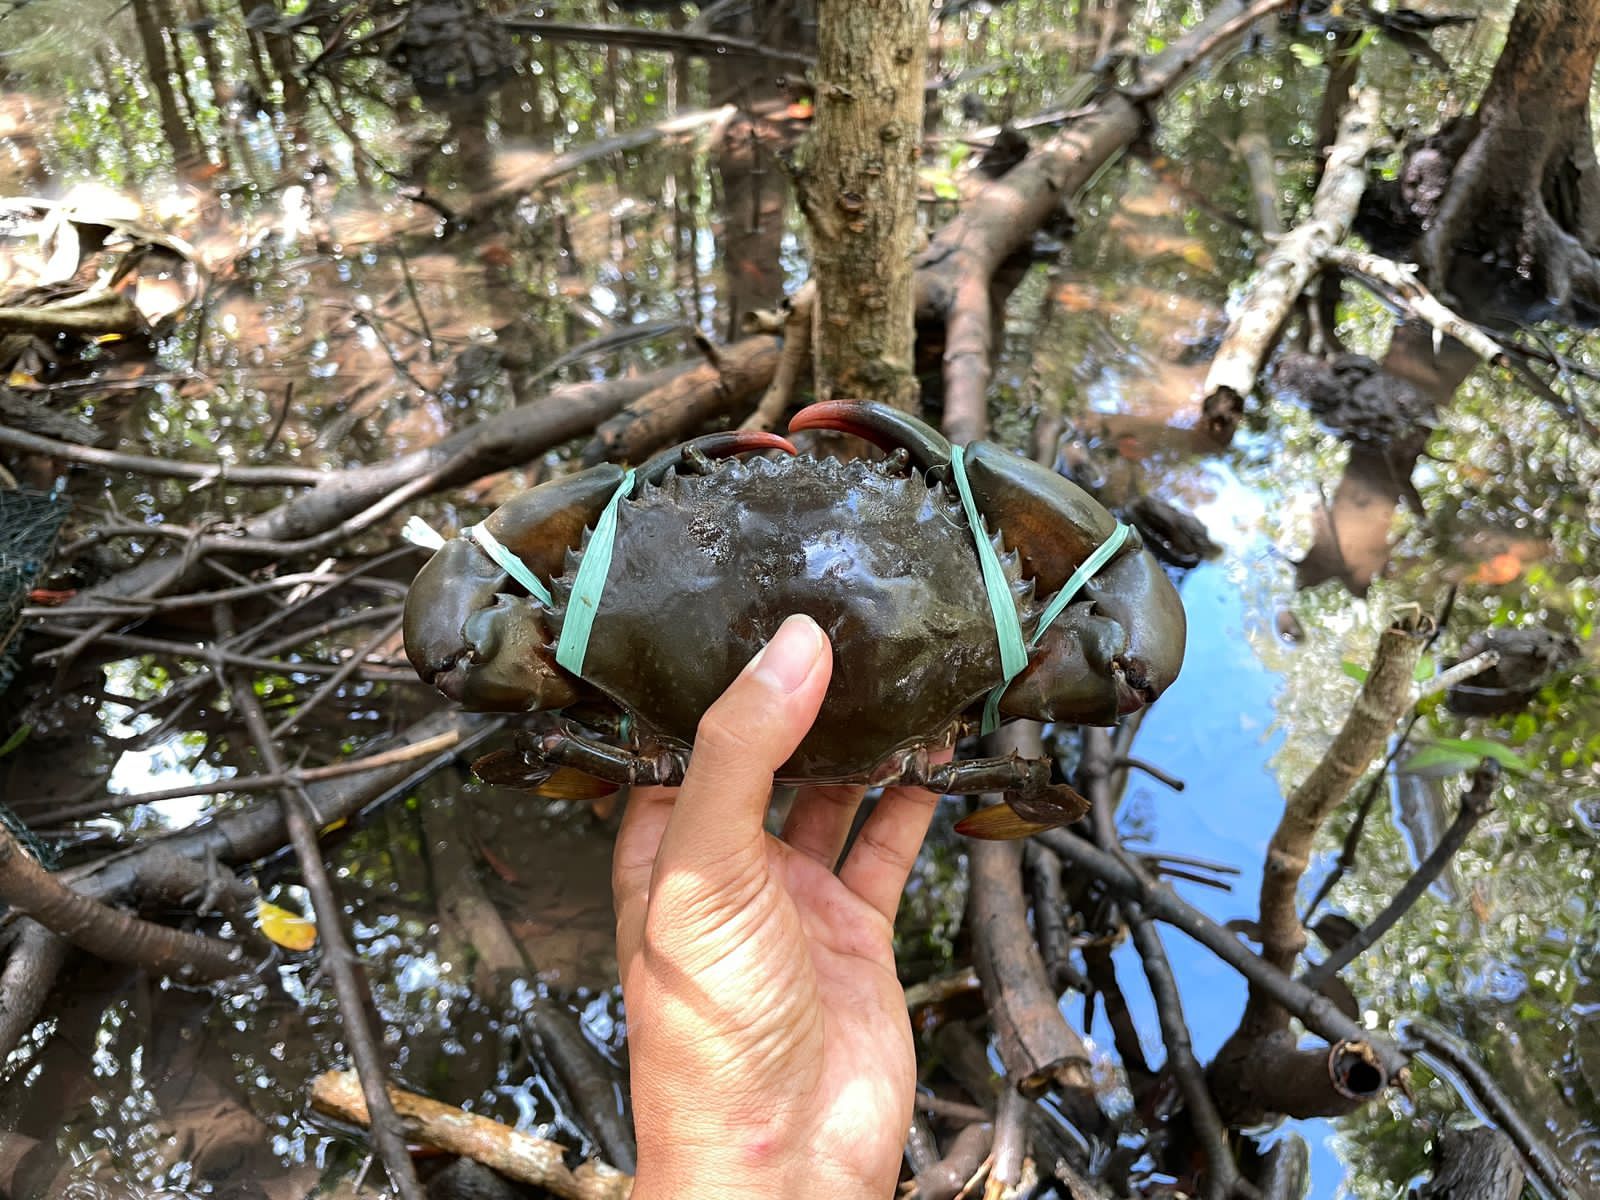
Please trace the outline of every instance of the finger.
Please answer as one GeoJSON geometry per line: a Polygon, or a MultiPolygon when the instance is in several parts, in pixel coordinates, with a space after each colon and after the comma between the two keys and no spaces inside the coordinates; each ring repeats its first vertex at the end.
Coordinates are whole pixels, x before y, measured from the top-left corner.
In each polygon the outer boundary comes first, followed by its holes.
{"type": "Polygon", "coordinates": [[[839,872],[840,881],[893,922],[900,897],[939,799],[938,793],[917,787],[904,786],[887,789],[859,832],[839,872]]]}
{"type": "Polygon", "coordinates": [[[630,791],[613,850],[612,877],[614,905],[617,916],[618,959],[625,963],[641,938],[652,871],[677,793],[677,788],[635,788],[630,791]]]}
{"type": "Polygon", "coordinates": [[[776,769],[791,756],[820,710],[831,672],[831,651],[822,630],[808,617],[793,615],[700,720],[685,779],[662,840],[657,871],[691,867],[707,882],[730,878],[750,868],[762,851],[763,822],[776,769]]]}
{"type": "Polygon", "coordinates": [[[793,848],[832,870],[844,846],[865,791],[864,786],[844,785],[828,785],[803,788],[796,797],[784,826],[781,838],[793,848]]]}

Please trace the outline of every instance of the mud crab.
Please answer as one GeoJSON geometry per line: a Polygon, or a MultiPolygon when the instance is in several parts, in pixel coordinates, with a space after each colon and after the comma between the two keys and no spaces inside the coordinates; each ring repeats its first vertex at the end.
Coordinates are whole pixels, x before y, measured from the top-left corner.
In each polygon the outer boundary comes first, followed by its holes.
{"type": "Polygon", "coordinates": [[[627,481],[622,467],[602,465],[531,488],[437,550],[409,590],[403,627],[408,656],[423,679],[468,708],[482,711],[565,710],[591,728],[613,728],[612,740],[575,731],[530,735],[474,765],[483,778],[572,795],[588,780],[603,793],[620,785],[680,783],[700,716],[790,613],[806,612],[826,630],[834,647],[835,670],[818,722],[779,774],[780,782],[913,782],[947,793],[1003,792],[1005,802],[968,817],[963,830],[981,837],[1015,837],[1076,819],[1086,805],[1071,789],[1051,784],[1049,761],[1010,757],[933,764],[929,755],[977,715],[992,692],[999,716],[1107,725],[1155,700],[1180,671],[1187,626],[1178,593],[1151,554],[1088,494],[1053,472],[985,441],[957,453],[935,430],[901,411],[870,403],[833,401],[802,409],[789,430],[835,430],[863,437],[888,454],[879,462],[811,457],[773,433],[733,432],[702,436],[649,459],[627,481]],[[604,580],[579,673],[557,663],[558,636],[571,619],[582,562],[601,539],[609,540],[610,564],[588,572],[604,580]],[[992,605],[1012,604],[1032,647],[1006,683],[992,605]],[[1126,537],[1048,626],[1038,627],[1048,602],[1103,543],[1126,537]],[[998,570],[987,585],[967,511],[981,512],[998,570]],[[530,589],[514,585],[510,573],[536,576],[530,589]],[[784,457],[739,457],[771,450],[784,457]]]}

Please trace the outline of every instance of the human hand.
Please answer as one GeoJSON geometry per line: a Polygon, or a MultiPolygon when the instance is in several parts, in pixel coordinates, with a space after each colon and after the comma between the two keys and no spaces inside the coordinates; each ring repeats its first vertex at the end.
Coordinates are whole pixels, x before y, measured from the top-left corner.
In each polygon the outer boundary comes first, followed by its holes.
{"type": "Polygon", "coordinates": [[[634,1200],[743,1196],[883,1200],[892,1194],[913,1106],[915,1050],[892,952],[893,914],[938,797],[922,788],[889,788],[863,827],[837,876],[833,872],[865,788],[848,786],[811,787],[798,794],[780,840],[765,833],[763,822],[775,771],[793,752],[816,717],[831,675],[831,648],[814,621],[792,616],[703,717],[682,789],[642,789],[631,795],[615,849],[613,874],[638,1153],[634,1200]]]}

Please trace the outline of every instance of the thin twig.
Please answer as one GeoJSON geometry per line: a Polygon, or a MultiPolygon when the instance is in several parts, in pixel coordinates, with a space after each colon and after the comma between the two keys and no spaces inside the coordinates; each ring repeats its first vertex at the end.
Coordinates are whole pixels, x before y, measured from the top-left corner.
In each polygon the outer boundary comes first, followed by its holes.
{"type": "Polygon", "coordinates": [[[272,730],[273,739],[281,739],[308,717],[328,698],[335,694],[360,668],[367,659],[395,636],[402,626],[403,614],[394,617],[374,636],[351,653],[343,665],[324,681],[295,711],[272,730]]]}
{"type": "MultiPolygon", "coordinates": [[[[238,653],[200,644],[174,642],[140,635],[115,634],[105,633],[92,640],[109,647],[146,653],[201,660],[214,659],[226,665],[252,671],[289,675],[330,676],[344,670],[346,665],[306,661],[293,662],[238,653]]],[[[375,671],[363,666],[362,677],[387,682],[416,682],[414,671],[375,671]]],[[[53,636],[65,636],[74,632],[50,626],[40,626],[38,631],[53,636]]],[[[36,656],[36,661],[45,661],[63,654],[63,650],[45,651],[36,656]]]]}
{"type": "MultiPolygon", "coordinates": [[[[425,1200],[401,1132],[401,1123],[387,1092],[383,1057],[368,1018],[371,997],[359,973],[360,965],[343,931],[343,909],[333,890],[318,846],[313,806],[303,786],[291,783],[280,791],[283,817],[317,920],[323,963],[332,978],[342,1020],[343,1034],[354,1061],[371,1118],[372,1138],[401,1200],[425,1200]]],[[[242,714],[258,754],[271,773],[285,774],[285,765],[273,740],[259,699],[250,685],[236,682],[232,688],[233,705],[242,714]]],[[[226,604],[216,606],[216,628],[223,637],[232,637],[236,633],[231,612],[226,604]]],[[[212,668],[222,677],[221,661],[212,668]]]]}
{"type": "Polygon", "coordinates": [[[24,451],[84,464],[160,477],[193,479],[205,483],[219,482],[255,486],[313,486],[327,481],[331,473],[310,468],[281,466],[237,466],[226,463],[207,464],[125,454],[48,438],[0,425],[0,444],[24,451]]]}
{"type": "Polygon", "coordinates": [[[1480,761],[1469,786],[1463,794],[1459,813],[1432,851],[1379,914],[1353,937],[1328,955],[1322,962],[1302,973],[1302,981],[1310,987],[1318,989],[1358,956],[1378,941],[1426,892],[1458,851],[1476,826],[1493,809],[1493,792],[1501,774],[1500,765],[1493,759],[1486,758],[1480,761]]]}
{"type": "Polygon", "coordinates": [[[1177,792],[1183,792],[1186,786],[1185,781],[1142,759],[1130,756],[1126,756],[1119,759],[1112,765],[1116,768],[1129,768],[1141,771],[1177,792]]]}
{"type": "Polygon", "coordinates": [[[1093,875],[1117,891],[1136,900],[1152,916],[1183,931],[1244,976],[1248,982],[1299,1018],[1312,1032],[1329,1041],[1370,1045],[1379,1064],[1391,1079],[1406,1069],[1407,1059],[1394,1043],[1346,1016],[1330,1000],[1283,973],[1247,947],[1237,936],[1160,883],[1141,879],[1113,855],[1064,830],[1049,830],[1037,836],[1069,864],[1093,875]]]}
{"type": "Polygon", "coordinates": [[[1206,1193],[1208,1200],[1224,1200],[1233,1195],[1259,1197],[1257,1189],[1239,1175],[1236,1162],[1192,1044],[1176,981],[1153,921],[1134,900],[1124,900],[1123,907],[1154,1000],[1170,1067],[1185,1101],[1193,1125],[1206,1154],[1208,1170],[1206,1193]]]}
{"type": "Polygon", "coordinates": [[[1493,669],[1500,662],[1500,651],[1491,648],[1483,651],[1446,669],[1435,676],[1418,684],[1413,691],[1414,702],[1433,696],[1477,675],[1493,669]]]}
{"type": "Polygon", "coordinates": [[[101,799],[54,810],[48,814],[46,828],[139,805],[192,797],[268,791],[377,770],[434,754],[454,746],[460,739],[460,732],[452,730],[414,743],[371,755],[322,766],[297,768],[281,773],[241,776],[141,793],[109,794],[101,799]]]}

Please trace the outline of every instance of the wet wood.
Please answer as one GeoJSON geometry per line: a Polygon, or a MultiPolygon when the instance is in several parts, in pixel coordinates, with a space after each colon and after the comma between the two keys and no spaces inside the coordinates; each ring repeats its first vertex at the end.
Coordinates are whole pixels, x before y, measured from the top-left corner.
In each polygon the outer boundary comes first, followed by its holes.
{"type": "Polygon", "coordinates": [[[954,1200],[970,1183],[988,1155],[994,1134],[994,1125],[984,1122],[968,1125],[957,1134],[941,1159],[926,1169],[916,1172],[912,1181],[912,1188],[905,1200],[954,1200]]]}
{"type": "Polygon", "coordinates": [[[1091,1063],[1086,1047],[1063,1018],[1027,920],[1027,903],[1022,884],[1022,843],[1014,842],[973,842],[970,848],[971,882],[967,920],[973,936],[975,965],[982,981],[986,1003],[999,1039],[1001,1059],[1018,1090],[1034,1097],[1053,1087],[1087,1090],[1092,1087],[1091,1063]]]}
{"type": "Polygon", "coordinates": [[[48,872],[0,825],[0,902],[105,961],[134,965],[158,976],[197,981],[213,981],[241,973],[248,966],[239,947],[219,939],[151,923],[91,898],[65,884],[58,873],[48,872]]]}
{"type": "Polygon", "coordinates": [[[1378,130],[1378,98],[1375,88],[1356,93],[1342,120],[1339,135],[1330,152],[1313,201],[1309,219],[1288,231],[1247,284],[1244,298],[1232,318],[1203,385],[1203,414],[1208,429],[1222,440],[1230,439],[1247,397],[1255,387],[1257,378],[1294,306],[1314,276],[1327,250],[1347,238],[1366,185],[1366,159],[1378,130]]]}
{"type": "Polygon", "coordinates": [[[817,399],[868,399],[908,410],[916,408],[913,307],[913,260],[918,232],[916,197],[923,114],[923,85],[928,37],[926,5],[910,0],[820,0],[815,125],[800,183],[801,206],[811,228],[813,275],[817,290],[812,336],[817,399]]]}
{"type": "MultiPolygon", "coordinates": [[[[626,1200],[632,1188],[632,1178],[603,1163],[591,1162],[570,1170],[565,1164],[566,1148],[447,1104],[391,1086],[387,1092],[409,1138],[472,1159],[514,1180],[540,1187],[564,1200],[626,1200]]],[[[311,1094],[312,1106],[325,1114],[364,1125],[369,1120],[366,1105],[354,1071],[330,1071],[313,1080],[311,1094]]]]}
{"type": "Polygon", "coordinates": [[[1282,971],[1290,972],[1306,942],[1297,907],[1299,881],[1308,865],[1318,830],[1383,750],[1384,743],[1411,704],[1412,675],[1425,641],[1415,621],[1403,620],[1389,627],[1381,636],[1366,681],[1327,751],[1299,786],[1287,798],[1284,811],[1269,843],[1259,902],[1259,925],[1263,957],[1282,971]]]}
{"type": "Polygon", "coordinates": [[[9,948],[4,968],[0,973],[0,1060],[6,1059],[41,1016],[57,975],[67,960],[68,946],[66,939],[30,920],[23,919],[9,948]]]}
{"type": "Polygon", "coordinates": [[[1467,1131],[1446,1127],[1437,1134],[1434,1152],[1434,1175],[1418,1192],[1419,1200],[1517,1200],[1523,1193],[1524,1170],[1515,1146],[1505,1134],[1489,1126],[1481,1126],[1467,1131]]]}
{"type": "Polygon", "coordinates": [[[602,423],[582,453],[586,466],[608,461],[637,464],[658,449],[683,440],[710,422],[740,414],[773,380],[781,355],[780,339],[760,334],[714,350],[714,359],[695,365],[629,403],[621,412],[602,423]]]}

